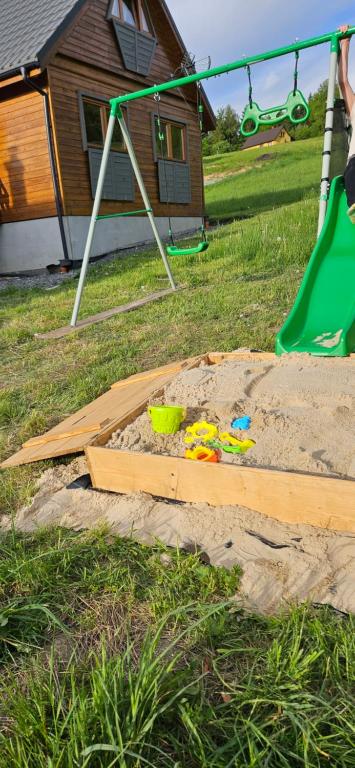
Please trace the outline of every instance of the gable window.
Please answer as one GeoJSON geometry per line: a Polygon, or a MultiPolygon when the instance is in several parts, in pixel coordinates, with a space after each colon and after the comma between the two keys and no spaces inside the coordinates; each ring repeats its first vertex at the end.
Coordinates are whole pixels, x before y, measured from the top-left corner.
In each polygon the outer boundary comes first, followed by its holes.
{"type": "Polygon", "coordinates": [[[157,44],[157,40],[155,36],[148,9],[145,0],[110,0],[107,17],[112,24],[121,55],[123,64],[126,70],[136,73],[145,77],[149,75],[151,68],[157,44]]]}
{"type": "MultiPolygon", "coordinates": [[[[87,147],[103,148],[107,132],[108,124],[110,113],[110,108],[106,103],[93,100],[83,97],[83,111],[85,127],[86,143],[87,147]]],[[[116,120],[112,141],[111,150],[119,152],[127,152],[119,124],[116,120]]]]}
{"type": "Polygon", "coordinates": [[[186,126],[166,120],[160,120],[160,130],[158,117],[155,117],[155,149],[157,158],[165,160],[170,160],[180,162],[186,162],[186,126]]]}
{"type": "Polygon", "coordinates": [[[119,19],[123,22],[141,31],[152,34],[152,28],[147,10],[145,6],[144,0],[113,0],[111,12],[112,17],[119,19]]]}

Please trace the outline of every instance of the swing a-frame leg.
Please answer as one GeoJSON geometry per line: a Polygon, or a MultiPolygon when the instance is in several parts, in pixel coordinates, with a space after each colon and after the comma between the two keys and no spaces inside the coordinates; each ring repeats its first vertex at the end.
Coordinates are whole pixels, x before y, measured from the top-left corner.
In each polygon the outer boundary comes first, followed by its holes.
{"type": "MultiPolygon", "coordinates": [[[[96,192],[84,254],[76,297],[71,320],[71,329],[76,328],[78,323],[78,317],[86,278],[87,270],[91,254],[96,225],[98,219],[107,168],[116,118],[115,112],[111,112],[105,142],[96,192]]],[[[165,251],[164,247],[157,228],[147,191],[139,167],[130,135],[120,108],[116,108],[117,117],[140,191],[143,199],[144,206],[154,234],[170,284],[172,292],[176,290],[176,286],[165,251]]],[[[166,294],[166,292],[154,295],[155,299],[166,294]]],[[[120,308],[116,308],[112,313],[117,314],[120,308]]],[[[100,319],[105,319],[102,315],[106,314],[102,312],[100,319]]],[[[40,337],[45,338],[46,334],[40,337]]]]}

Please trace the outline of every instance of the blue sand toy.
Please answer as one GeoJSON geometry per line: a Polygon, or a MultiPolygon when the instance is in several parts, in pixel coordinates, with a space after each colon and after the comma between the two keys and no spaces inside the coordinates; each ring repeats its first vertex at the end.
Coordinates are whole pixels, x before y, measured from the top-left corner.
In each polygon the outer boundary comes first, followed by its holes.
{"type": "Polygon", "coordinates": [[[251,425],[251,417],[247,416],[243,416],[245,417],[238,418],[233,421],[231,425],[232,429],[249,430],[251,425]]]}

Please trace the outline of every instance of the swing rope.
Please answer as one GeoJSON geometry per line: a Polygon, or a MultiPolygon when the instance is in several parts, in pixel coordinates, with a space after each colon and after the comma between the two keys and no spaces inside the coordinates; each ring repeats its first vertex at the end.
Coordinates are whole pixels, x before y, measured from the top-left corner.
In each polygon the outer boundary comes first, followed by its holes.
{"type": "MultiPolygon", "coordinates": [[[[166,163],[164,148],[164,139],[167,143],[167,135],[163,130],[160,109],[160,102],[161,98],[159,92],[153,96],[157,106],[157,118],[158,134],[160,149],[160,154],[163,162],[165,189],[166,187],[166,202],[169,207],[168,219],[169,225],[169,231],[170,245],[167,249],[168,254],[172,256],[177,255],[194,255],[202,252],[208,249],[209,244],[204,222],[200,229],[202,236],[202,240],[197,246],[190,248],[180,248],[176,245],[174,237],[170,212],[170,199],[166,163]]],[[[197,109],[201,127],[203,116],[203,106],[200,102],[200,94],[198,89],[198,104],[202,107],[197,109]]]]}
{"type": "Polygon", "coordinates": [[[293,95],[295,96],[298,89],[298,70],[300,54],[298,50],[295,53],[296,64],[295,62],[294,82],[294,86],[293,95]]]}
{"type": "Polygon", "coordinates": [[[199,122],[199,126],[201,134],[203,133],[204,127],[204,107],[202,102],[201,93],[201,83],[197,83],[197,110],[199,122]]]}
{"type": "Polygon", "coordinates": [[[252,109],[253,103],[253,88],[251,76],[251,68],[249,64],[247,66],[247,71],[249,83],[249,105],[252,109]]]}

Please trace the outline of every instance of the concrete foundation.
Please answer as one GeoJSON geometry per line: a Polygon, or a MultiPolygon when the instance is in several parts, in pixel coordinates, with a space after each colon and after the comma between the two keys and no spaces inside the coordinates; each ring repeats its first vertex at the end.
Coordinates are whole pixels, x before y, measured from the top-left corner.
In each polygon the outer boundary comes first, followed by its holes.
{"type": "MultiPolygon", "coordinates": [[[[22,272],[33,272],[44,269],[49,265],[57,263],[63,256],[58,220],[54,217],[45,219],[1,224],[0,229],[0,274],[8,274],[22,272]]],[[[144,216],[107,219],[97,222],[92,253],[92,257],[102,256],[115,251],[148,243],[154,240],[148,218],[144,216]]],[[[82,259],[90,221],[90,217],[76,217],[70,216],[64,218],[69,257],[77,262],[82,259]]],[[[201,225],[202,217],[177,217],[172,220],[173,231],[178,235],[196,231],[201,225]]],[[[168,236],[169,222],[165,216],[156,219],[160,234],[165,240],[168,236]]]]}

